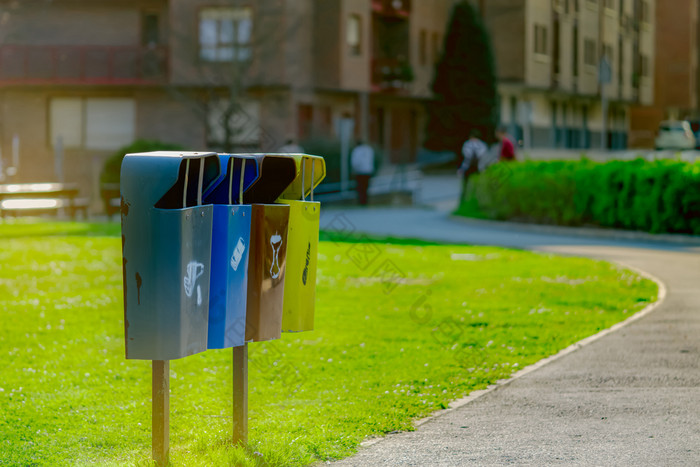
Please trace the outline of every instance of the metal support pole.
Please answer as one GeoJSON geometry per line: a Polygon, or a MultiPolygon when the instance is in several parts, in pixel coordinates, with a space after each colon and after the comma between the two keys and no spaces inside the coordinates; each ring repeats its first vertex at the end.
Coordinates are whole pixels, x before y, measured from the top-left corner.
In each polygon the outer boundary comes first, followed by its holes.
{"type": "Polygon", "coordinates": [[[245,445],[248,440],[248,345],[247,343],[242,346],[233,347],[233,360],[232,364],[233,374],[233,443],[245,445]]]}
{"type": "Polygon", "coordinates": [[[152,360],[152,456],[157,465],[164,466],[169,463],[169,361],[165,360],[152,360]]]}

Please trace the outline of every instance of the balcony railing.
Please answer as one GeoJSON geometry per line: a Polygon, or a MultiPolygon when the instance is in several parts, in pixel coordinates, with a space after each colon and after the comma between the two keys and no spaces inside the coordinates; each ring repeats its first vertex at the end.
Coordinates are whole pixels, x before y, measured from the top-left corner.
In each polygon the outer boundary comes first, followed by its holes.
{"type": "Polygon", "coordinates": [[[375,13],[386,16],[402,17],[405,18],[410,15],[411,7],[411,0],[372,0],[372,9],[375,13]]]}
{"type": "Polygon", "coordinates": [[[0,85],[17,84],[83,84],[106,85],[154,84],[164,83],[168,75],[167,47],[117,46],[47,46],[3,45],[0,49],[0,85]]]}
{"type": "Polygon", "coordinates": [[[375,91],[380,91],[401,93],[409,90],[410,84],[414,78],[413,70],[408,62],[393,58],[380,58],[372,60],[372,86],[375,91]]]}

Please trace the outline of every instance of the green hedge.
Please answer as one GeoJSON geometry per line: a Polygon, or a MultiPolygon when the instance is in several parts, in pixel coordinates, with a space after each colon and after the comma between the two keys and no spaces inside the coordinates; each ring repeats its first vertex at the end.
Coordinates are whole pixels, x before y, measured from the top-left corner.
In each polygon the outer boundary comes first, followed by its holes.
{"type": "Polygon", "coordinates": [[[151,140],[136,140],[136,141],[119,149],[107,159],[100,175],[100,181],[102,184],[115,183],[119,183],[120,179],[120,172],[122,160],[125,155],[131,153],[137,153],[155,151],[164,151],[168,150],[175,151],[180,151],[185,148],[177,144],[151,140]]]}
{"type": "Polygon", "coordinates": [[[486,172],[471,179],[467,199],[458,209],[457,214],[475,217],[564,225],[591,225],[640,230],[656,233],[668,232],[700,234],[700,165],[673,160],[647,161],[643,159],[597,163],[584,159],[579,161],[550,161],[503,163],[491,166],[486,172]]]}

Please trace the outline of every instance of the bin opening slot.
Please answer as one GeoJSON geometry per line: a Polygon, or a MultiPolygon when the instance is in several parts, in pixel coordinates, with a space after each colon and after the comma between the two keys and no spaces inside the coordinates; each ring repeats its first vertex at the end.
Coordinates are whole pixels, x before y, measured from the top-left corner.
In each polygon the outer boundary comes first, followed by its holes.
{"type": "Polygon", "coordinates": [[[207,188],[219,178],[220,168],[218,157],[214,156],[208,156],[204,158],[202,164],[202,158],[191,158],[183,159],[180,163],[177,181],[155,205],[156,208],[165,209],[180,209],[184,207],[191,207],[202,203],[201,196],[202,191],[206,191],[207,188]]]}
{"type": "Polygon", "coordinates": [[[254,157],[238,156],[231,156],[226,163],[226,174],[217,180],[218,184],[205,193],[205,204],[240,204],[240,188],[241,170],[242,162],[246,160],[243,182],[243,191],[247,190],[256,180],[258,177],[257,163],[254,157]],[[233,183],[233,190],[232,203],[229,203],[229,185],[233,183]]]}
{"type": "Polygon", "coordinates": [[[321,182],[325,177],[325,162],[323,158],[319,156],[303,155],[293,155],[298,165],[297,169],[298,171],[297,177],[282,194],[280,198],[286,200],[305,200],[309,197],[313,198],[313,191],[321,182]]]}
{"type": "Polygon", "coordinates": [[[293,158],[286,156],[267,155],[259,158],[260,168],[260,176],[257,181],[244,193],[244,203],[259,203],[266,204],[273,203],[287,188],[296,177],[296,163],[293,158]]]}

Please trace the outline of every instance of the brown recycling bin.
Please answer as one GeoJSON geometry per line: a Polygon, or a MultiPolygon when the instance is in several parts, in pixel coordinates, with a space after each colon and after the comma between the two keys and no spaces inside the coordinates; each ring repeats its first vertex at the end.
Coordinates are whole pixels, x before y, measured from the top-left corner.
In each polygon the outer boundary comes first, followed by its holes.
{"type": "Polygon", "coordinates": [[[246,340],[261,341],[280,338],[283,307],[289,212],[289,205],[252,204],[252,221],[250,247],[246,326],[246,340]]]}
{"type": "Polygon", "coordinates": [[[280,338],[283,309],[286,259],[288,236],[289,206],[284,204],[272,204],[296,177],[296,165],[293,158],[282,155],[256,155],[259,169],[259,178],[244,194],[244,203],[250,203],[252,207],[252,218],[250,242],[245,337],[246,341],[262,341],[280,338]]]}

